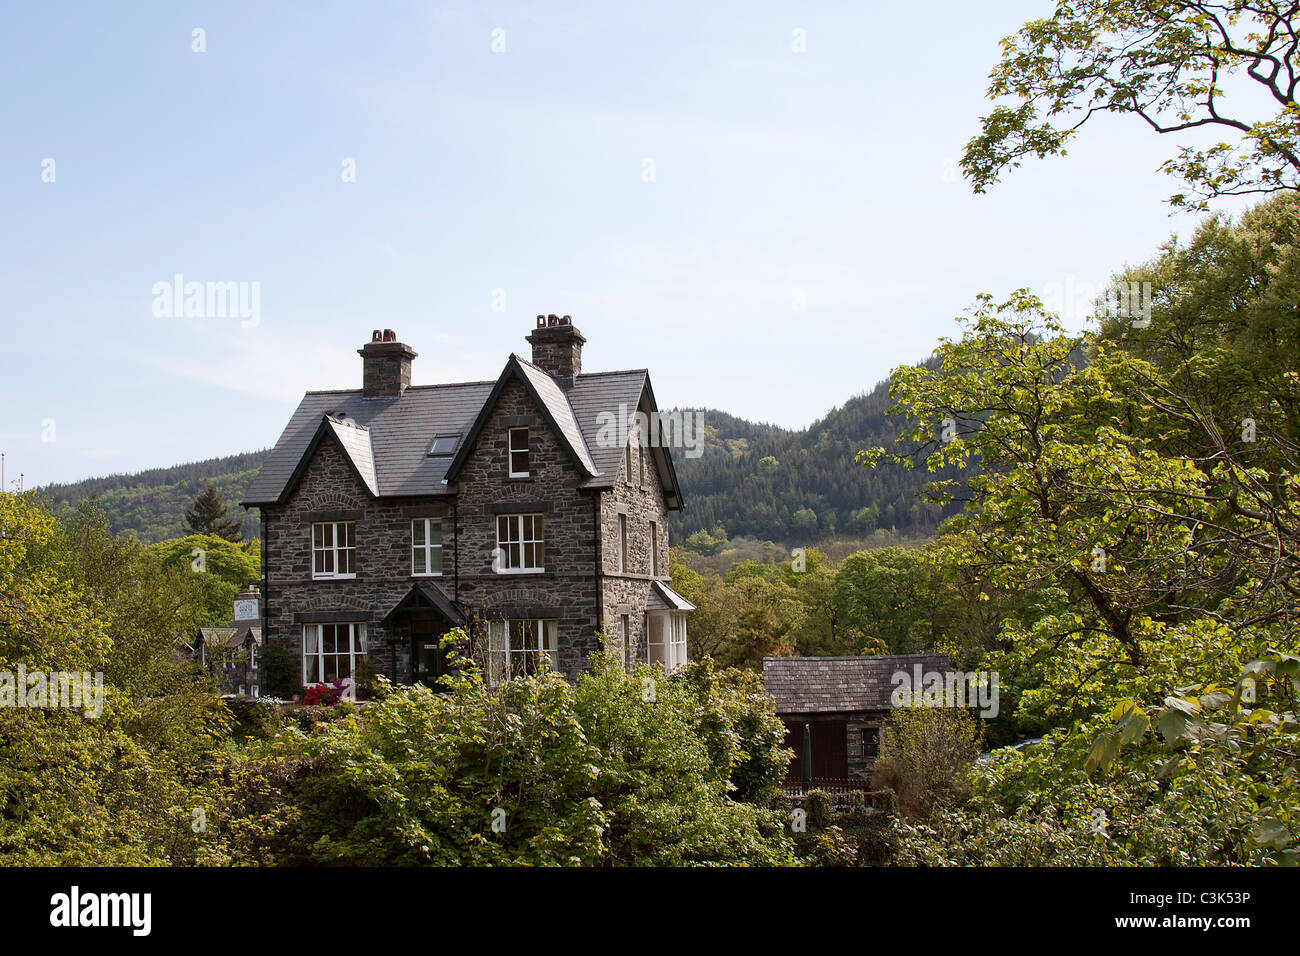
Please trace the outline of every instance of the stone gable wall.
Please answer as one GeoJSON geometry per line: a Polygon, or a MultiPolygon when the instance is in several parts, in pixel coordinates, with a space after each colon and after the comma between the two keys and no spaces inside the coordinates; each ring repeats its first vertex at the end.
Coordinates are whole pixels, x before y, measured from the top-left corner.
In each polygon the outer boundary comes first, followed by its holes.
{"type": "Polygon", "coordinates": [[[461,601],[479,619],[556,618],[560,670],[571,678],[586,666],[588,655],[597,648],[598,592],[595,580],[595,495],[577,489],[583,475],[558,437],[552,433],[536,402],[516,378],[507,383],[457,477],[461,567],[460,580],[461,601]],[[493,571],[493,558],[497,543],[497,515],[504,513],[542,513],[545,518],[545,570],[540,573],[501,574],[493,571]],[[510,479],[508,460],[508,428],[523,426],[529,429],[529,478],[510,479]]]}

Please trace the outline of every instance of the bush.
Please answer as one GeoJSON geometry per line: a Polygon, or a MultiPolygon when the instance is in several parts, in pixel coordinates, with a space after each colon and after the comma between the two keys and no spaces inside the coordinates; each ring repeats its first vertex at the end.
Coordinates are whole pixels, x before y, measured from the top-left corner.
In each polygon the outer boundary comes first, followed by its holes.
{"type": "Polygon", "coordinates": [[[260,672],[262,683],[262,690],[265,695],[287,701],[301,691],[299,667],[292,654],[283,646],[268,642],[261,650],[260,672]]]}
{"type": "Polygon", "coordinates": [[[873,788],[886,788],[893,793],[896,812],[906,820],[923,820],[929,817],[934,807],[959,802],[969,793],[972,763],[978,752],[979,729],[976,716],[963,709],[919,706],[893,709],[881,730],[881,751],[874,765],[873,788]]]}
{"type": "Polygon", "coordinates": [[[591,671],[572,684],[550,670],[488,688],[472,663],[450,678],[450,693],[436,694],[424,686],[396,687],[377,677],[381,693],[364,711],[301,731],[290,728],[276,743],[279,761],[292,772],[278,783],[291,825],[276,827],[266,851],[279,861],[306,865],[607,865],[784,864],[794,860],[781,817],[767,807],[734,800],[733,767],[768,762],[730,722],[747,720],[745,708],[712,681],[702,682],[715,690],[704,703],[694,694],[701,683],[667,679],[659,670],[646,667],[631,674],[599,655],[591,671]]]}
{"type": "Polygon", "coordinates": [[[828,792],[818,789],[812,789],[806,793],[804,801],[804,808],[807,814],[808,822],[817,827],[824,827],[829,823],[833,809],[833,800],[828,792]]]}

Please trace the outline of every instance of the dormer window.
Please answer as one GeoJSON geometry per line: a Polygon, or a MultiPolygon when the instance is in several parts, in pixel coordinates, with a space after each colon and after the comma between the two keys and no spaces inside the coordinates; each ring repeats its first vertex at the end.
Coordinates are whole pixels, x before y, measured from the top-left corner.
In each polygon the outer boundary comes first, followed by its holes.
{"type": "Polygon", "coordinates": [[[508,435],[508,442],[509,448],[508,457],[509,478],[520,478],[529,477],[529,460],[528,429],[525,427],[509,428],[508,435]]]}
{"type": "Polygon", "coordinates": [[[435,436],[431,444],[428,452],[428,456],[449,456],[454,454],[460,438],[459,434],[453,435],[441,435],[435,436]]]}

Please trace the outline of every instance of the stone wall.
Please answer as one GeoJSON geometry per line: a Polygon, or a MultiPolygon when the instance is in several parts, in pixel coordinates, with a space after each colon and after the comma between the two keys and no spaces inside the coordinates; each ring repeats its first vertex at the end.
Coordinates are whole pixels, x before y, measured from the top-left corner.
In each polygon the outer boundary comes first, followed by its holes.
{"type": "Polygon", "coordinates": [[[588,655],[597,648],[598,594],[596,583],[595,494],[578,490],[583,475],[560,440],[552,434],[538,406],[518,379],[509,380],[456,479],[459,518],[460,599],[478,619],[523,618],[556,618],[559,668],[571,678],[585,667],[588,655]],[[504,513],[542,513],[545,518],[545,570],[540,573],[501,574],[493,571],[497,516],[504,513]],[[508,429],[522,426],[529,428],[529,478],[509,478],[508,429]]]}
{"type": "Polygon", "coordinates": [[[614,642],[619,634],[619,618],[628,615],[630,646],[617,648],[625,660],[644,662],[646,658],[645,610],[652,580],[668,581],[668,528],[662,488],[651,458],[654,452],[649,447],[633,444],[631,481],[626,471],[626,454],[620,458],[620,468],[613,489],[601,494],[601,520],[603,547],[603,618],[606,636],[614,642]],[[619,514],[626,515],[628,538],[628,565],[625,571],[619,571],[619,514]],[[658,527],[658,576],[652,578],[650,552],[652,520],[658,527]],[[641,482],[641,456],[646,456],[645,483],[641,482]]]}
{"type": "Polygon", "coordinates": [[[371,499],[334,440],[326,435],[306,467],[285,505],[263,508],[263,531],[265,547],[265,642],[283,647],[301,664],[303,622],[331,619],[367,623],[368,654],[385,674],[400,681],[410,681],[410,648],[406,635],[397,635],[379,622],[417,582],[433,580],[443,585],[444,592],[453,597],[455,541],[451,502],[447,498],[409,499],[371,499]],[[312,576],[312,523],[336,520],[355,520],[355,579],[313,580],[312,576]],[[417,577],[412,574],[411,523],[415,517],[435,517],[443,519],[444,569],[442,578],[417,577]]]}

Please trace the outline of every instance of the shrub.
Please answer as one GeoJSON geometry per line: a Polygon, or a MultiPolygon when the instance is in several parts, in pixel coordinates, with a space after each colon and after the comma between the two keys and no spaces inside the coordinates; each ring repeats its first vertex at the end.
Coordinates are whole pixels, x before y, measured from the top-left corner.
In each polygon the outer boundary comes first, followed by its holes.
{"type": "Polygon", "coordinates": [[[927,819],[935,806],[957,803],[969,793],[972,762],[978,752],[979,730],[976,717],[967,710],[919,706],[893,709],[881,730],[881,752],[874,765],[873,787],[892,790],[897,814],[908,820],[927,819]]]}
{"type": "Polygon", "coordinates": [[[818,789],[812,789],[805,794],[804,806],[808,821],[816,827],[825,827],[829,822],[833,808],[832,797],[826,791],[818,789]]]}

